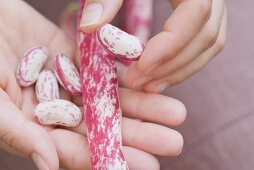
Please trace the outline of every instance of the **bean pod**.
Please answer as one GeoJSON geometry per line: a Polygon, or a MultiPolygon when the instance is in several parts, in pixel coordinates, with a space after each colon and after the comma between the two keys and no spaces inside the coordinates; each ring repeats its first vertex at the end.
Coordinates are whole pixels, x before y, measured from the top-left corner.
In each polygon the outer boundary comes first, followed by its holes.
{"type": "Polygon", "coordinates": [[[124,3],[124,19],[122,20],[122,24],[123,30],[130,34],[136,36],[140,39],[142,43],[146,44],[151,34],[152,23],[153,15],[153,1],[155,0],[125,0],[124,3]]]}
{"type": "MultiPolygon", "coordinates": [[[[128,167],[123,154],[122,149],[121,126],[121,110],[118,97],[118,84],[116,74],[116,68],[114,64],[114,57],[105,52],[102,47],[98,42],[95,33],[91,34],[86,34],[79,30],[79,46],[81,61],[81,80],[83,88],[82,89],[84,108],[84,114],[86,118],[87,134],[89,145],[91,161],[93,170],[127,170],[128,167]]],[[[81,14],[86,0],[81,0],[79,19],[81,18],[81,14]]]]}

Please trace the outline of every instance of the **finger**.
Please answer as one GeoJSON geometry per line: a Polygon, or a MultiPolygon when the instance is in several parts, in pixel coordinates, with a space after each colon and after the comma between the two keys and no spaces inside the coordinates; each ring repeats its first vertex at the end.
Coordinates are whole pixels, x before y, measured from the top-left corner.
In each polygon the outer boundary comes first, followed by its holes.
{"type": "MultiPolygon", "coordinates": [[[[78,170],[91,169],[91,164],[90,160],[89,149],[87,139],[85,136],[66,130],[60,129],[56,129],[51,132],[51,135],[54,141],[57,148],[58,153],[61,167],[67,169],[78,170]]],[[[123,151],[127,162],[130,169],[149,169],[154,170],[159,169],[159,165],[157,159],[153,156],[145,152],[129,147],[127,147],[123,146],[123,151]]]]}
{"type": "Polygon", "coordinates": [[[165,23],[164,31],[158,34],[149,41],[138,63],[138,69],[146,73],[150,72],[156,68],[163,62],[177,55],[190,41],[194,37],[195,37],[198,32],[205,23],[209,19],[211,11],[211,0],[190,0],[186,1],[182,1],[174,11],[165,23]]]}
{"type": "Polygon", "coordinates": [[[174,10],[177,6],[178,6],[180,2],[178,1],[180,0],[170,0],[171,4],[174,10]]]}
{"type": "Polygon", "coordinates": [[[36,165],[40,170],[44,170],[48,169],[57,170],[59,165],[58,164],[58,159],[56,149],[50,137],[46,131],[39,126],[27,120],[10,100],[10,99],[6,100],[8,97],[6,93],[0,89],[0,106],[1,110],[0,115],[0,147],[4,149],[13,153],[14,151],[24,156],[32,158],[36,165]]]}
{"type": "MultiPolygon", "coordinates": [[[[127,118],[124,117],[122,120],[122,131],[123,145],[129,146],[149,153],[154,154],[165,156],[173,156],[177,155],[181,152],[183,144],[183,139],[180,133],[176,131],[166,127],[157,124],[142,122],[140,121],[127,118]],[[157,144],[160,143],[160,145],[157,144]]],[[[69,129],[77,133],[85,135],[86,134],[85,127],[86,129],[85,121],[82,121],[82,122],[78,127],[69,129]]]]}
{"type": "Polygon", "coordinates": [[[123,64],[117,61],[115,63],[117,70],[117,77],[119,84],[119,86],[124,87],[128,86],[127,83],[126,78],[127,70],[127,66],[126,66],[123,64]]]}
{"type": "Polygon", "coordinates": [[[212,7],[212,12],[211,16],[209,20],[204,26],[194,39],[175,57],[161,65],[156,69],[149,74],[156,79],[162,78],[166,76],[168,76],[180,68],[181,68],[188,64],[200,55],[214,44],[218,37],[222,21],[224,5],[226,3],[222,0],[213,0],[212,7]]]}
{"type": "Polygon", "coordinates": [[[59,158],[60,164],[61,167],[65,169],[79,170],[80,169],[84,170],[85,169],[91,169],[91,165],[89,153],[89,149],[87,139],[85,136],[66,130],[62,129],[55,129],[50,132],[50,134],[55,144],[59,158]]]}
{"type": "Polygon", "coordinates": [[[163,79],[150,82],[146,85],[145,86],[145,90],[148,92],[155,92],[157,93],[162,91],[165,90],[166,86],[162,87],[164,88],[158,88],[163,86],[163,84],[168,84],[168,86],[171,86],[179,83],[183,81],[200,70],[210,62],[214,56],[216,56],[224,47],[226,39],[227,18],[227,13],[225,8],[224,12],[223,19],[219,35],[217,40],[213,46],[196,59],[188,65],[185,67],[179,70],[175,73],[168,77],[163,79]]]}
{"type": "Polygon", "coordinates": [[[135,77],[133,75],[137,76],[141,76],[144,74],[138,70],[136,64],[137,66],[137,62],[134,62],[128,67],[119,62],[114,62],[116,63],[117,71],[117,75],[119,83],[120,86],[123,87],[139,89],[142,89],[140,88],[139,88],[139,84],[141,84],[148,79],[150,79],[150,77],[147,78],[145,77],[137,82],[133,81],[135,80],[135,77]]]}
{"type": "Polygon", "coordinates": [[[49,50],[50,55],[48,61],[47,59],[47,63],[46,68],[51,69],[53,69],[53,64],[55,60],[55,57],[60,53],[64,54],[65,55],[73,62],[77,65],[79,64],[79,61],[75,58],[79,58],[75,56],[77,55],[76,51],[77,47],[74,41],[67,36],[64,32],[59,29],[57,29],[52,36],[50,40],[51,41],[47,43],[47,46],[49,50]]]}
{"type": "Polygon", "coordinates": [[[125,118],[123,118],[122,122],[122,126],[123,144],[132,147],[142,150],[146,152],[158,155],[165,156],[175,156],[181,153],[183,145],[183,140],[182,135],[178,132],[172,129],[156,124],[144,122],[139,122],[141,121],[125,118]]]}
{"type": "MultiPolygon", "coordinates": [[[[10,66],[3,61],[4,65],[0,68],[0,75],[1,79],[0,80],[0,88],[8,94],[8,96],[15,105],[16,105],[19,109],[21,105],[22,93],[21,95],[21,90],[17,83],[16,78],[12,70],[10,70],[4,66],[8,66],[6,67],[10,66]]],[[[2,62],[1,60],[0,62],[2,62]]]]}
{"type": "Polygon", "coordinates": [[[139,150],[138,149],[126,146],[123,146],[123,152],[127,162],[127,164],[130,170],[159,170],[160,168],[160,166],[158,160],[152,155],[146,152],[139,150]]]}
{"type": "MultiPolygon", "coordinates": [[[[122,109],[125,117],[127,117],[135,119],[140,119],[145,121],[150,122],[156,123],[168,126],[175,126],[179,125],[185,120],[186,114],[186,109],[184,105],[179,101],[175,99],[165,96],[157,94],[147,93],[129,89],[123,88],[119,88],[119,94],[121,106],[122,109]]],[[[73,101],[76,103],[80,103],[81,99],[77,101],[73,101]]]]}
{"type": "Polygon", "coordinates": [[[82,14],[81,20],[80,27],[84,32],[89,32],[87,33],[93,32],[95,31],[97,27],[103,23],[110,23],[116,15],[120,8],[123,2],[123,0],[87,0],[82,14]]]}
{"type": "MultiPolygon", "coordinates": [[[[60,53],[64,54],[66,56],[74,63],[77,68],[79,68],[80,63],[79,58],[77,54],[77,47],[73,40],[68,37],[64,32],[58,29],[55,33],[51,40],[48,44],[48,47],[51,55],[50,56],[47,62],[46,68],[50,70],[53,70],[53,65],[55,61],[55,57],[60,53]]],[[[69,100],[76,98],[76,97],[70,95],[66,90],[61,87],[60,90],[60,98],[64,99],[69,100]]]]}
{"type": "Polygon", "coordinates": [[[119,90],[119,95],[121,103],[121,106],[125,117],[127,117],[135,119],[140,119],[145,121],[152,122],[165,125],[168,126],[175,126],[181,124],[184,120],[186,116],[186,110],[184,105],[179,101],[169,97],[157,94],[147,93],[142,92],[129,89],[121,88],[119,90]]]}

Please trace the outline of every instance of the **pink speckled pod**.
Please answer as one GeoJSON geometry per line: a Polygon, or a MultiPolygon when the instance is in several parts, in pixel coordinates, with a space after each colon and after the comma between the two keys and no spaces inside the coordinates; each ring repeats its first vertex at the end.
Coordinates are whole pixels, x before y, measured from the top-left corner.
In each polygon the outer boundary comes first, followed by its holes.
{"type": "Polygon", "coordinates": [[[59,88],[57,80],[55,76],[52,72],[48,70],[45,70],[40,73],[36,83],[36,89],[35,87],[36,93],[36,95],[39,102],[43,102],[48,101],[59,98],[59,88]]]}
{"type": "Polygon", "coordinates": [[[81,122],[82,118],[82,114],[80,110],[77,106],[70,102],[65,100],[57,99],[41,103],[39,103],[34,111],[34,115],[39,122],[44,125],[59,125],[67,127],[75,127],[81,122]]]}
{"type": "MultiPolygon", "coordinates": [[[[86,34],[79,30],[78,32],[79,36],[78,38],[81,61],[81,75],[82,89],[84,108],[84,113],[86,120],[87,130],[87,134],[89,145],[91,161],[93,170],[127,170],[128,167],[123,155],[122,149],[121,128],[121,110],[118,97],[118,84],[116,74],[116,68],[114,64],[114,57],[103,50],[102,46],[98,43],[95,33],[91,34],[86,34]]],[[[80,19],[85,0],[81,0],[80,12],[79,19],[80,19]]]]}
{"type": "Polygon", "coordinates": [[[19,82],[20,86],[28,87],[29,86],[36,82],[37,79],[42,69],[45,64],[48,57],[48,51],[46,47],[42,46],[38,46],[31,49],[27,52],[24,55],[17,69],[17,72],[16,76],[19,82]]]}
{"type": "Polygon", "coordinates": [[[76,67],[71,61],[70,59],[63,54],[58,54],[56,57],[54,65],[55,74],[58,80],[61,85],[62,86],[73,95],[81,95],[81,88],[80,75],[76,67]]]}
{"type": "Polygon", "coordinates": [[[140,57],[144,49],[144,47],[140,40],[136,37],[125,32],[116,27],[111,25],[112,24],[102,24],[97,30],[97,36],[99,41],[101,42],[102,46],[112,54],[117,57],[126,59],[131,60],[138,60],[140,57]]]}
{"type": "MultiPolygon", "coordinates": [[[[152,27],[153,13],[153,1],[155,0],[125,0],[123,6],[123,18],[121,21],[121,28],[126,32],[139,38],[143,44],[146,44],[151,34],[152,27]]],[[[120,62],[125,65],[128,66],[133,62],[130,61],[121,59],[120,62]]]]}
{"type": "Polygon", "coordinates": [[[146,44],[150,36],[151,32],[153,15],[153,1],[155,0],[125,0],[124,3],[124,18],[122,21],[123,30],[130,34],[131,34],[138,37],[141,41],[141,42],[146,44]]]}

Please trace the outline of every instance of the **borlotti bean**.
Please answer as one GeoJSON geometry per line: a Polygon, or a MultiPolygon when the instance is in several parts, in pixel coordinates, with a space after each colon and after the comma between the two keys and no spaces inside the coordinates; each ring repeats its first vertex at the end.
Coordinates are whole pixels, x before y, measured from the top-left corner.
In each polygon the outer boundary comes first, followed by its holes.
{"type": "Polygon", "coordinates": [[[81,95],[81,88],[80,75],[76,67],[72,61],[67,57],[63,54],[58,54],[56,57],[54,65],[55,74],[58,80],[61,85],[62,86],[73,95],[81,95]]]}
{"type": "MultiPolygon", "coordinates": [[[[91,161],[93,170],[127,170],[128,167],[123,154],[122,149],[121,126],[121,110],[118,97],[118,84],[116,74],[116,69],[113,55],[106,53],[98,42],[96,37],[96,33],[90,34],[86,34],[80,30],[78,31],[79,37],[78,41],[79,45],[81,64],[81,73],[82,91],[84,106],[84,114],[86,118],[87,135],[89,144],[91,161]]],[[[80,0],[80,9],[79,20],[80,20],[82,11],[86,0],[80,0]]]]}
{"type": "Polygon", "coordinates": [[[41,103],[39,103],[34,111],[34,115],[39,122],[44,125],[59,125],[67,127],[75,127],[80,123],[82,118],[82,114],[79,108],[74,104],[68,101],[59,99],[53,99],[55,100],[48,101],[41,103]]]}
{"type": "Polygon", "coordinates": [[[59,88],[57,80],[55,76],[52,72],[48,70],[45,70],[40,73],[36,83],[36,85],[35,89],[37,98],[39,102],[44,102],[59,98],[59,88]]]}
{"type": "Polygon", "coordinates": [[[20,86],[27,87],[35,83],[42,69],[45,64],[48,57],[48,51],[46,47],[42,46],[36,46],[25,53],[18,67],[16,76],[20,85],[20,86]]]}
{"type": "Polygon", "coordinates": [[[126,59],[131,60],[138,60],[140,57],[144,49],[144,46],[138,38],[123,31],[116,27],[111,25],[112,24],[102,24],[97,30],[97,37],[100,42],[101,42],[102,46],[117,57],[126,59]]]}

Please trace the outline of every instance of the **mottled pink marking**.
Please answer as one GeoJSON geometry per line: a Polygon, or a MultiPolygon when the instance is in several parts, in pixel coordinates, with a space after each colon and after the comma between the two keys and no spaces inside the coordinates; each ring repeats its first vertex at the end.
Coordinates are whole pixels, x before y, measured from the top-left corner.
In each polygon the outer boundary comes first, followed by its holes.
{"type": "MultiPolygon", "coordinates": [[[[138,37],[144,45],[145,44],[147,43],[151,34],[152,27],[153,13],[153,1],[155,0],[125,0],[123,6],[123,17],[121,25],[121,28],[126,32],[133,35],[138,37]]],[[[128,60],[122,59],[121,58],[120,62],[125,65],[128,66],[132,63],[128,60]]]]}
{"type": "Polygon", "coordinates": [[[39,75],[37,80],[35,89],[37,98],[39,102],[43,102],[48,101],[59,98],[59,88],[58,83],[56,78],[52,72],[48,70],[43,70],[39,75]]]}
{"type": "Polygon", "coordinates": [[[70,127],[75,127],[81,122],[82,118],[82,114],[79,108],[74,104],[68,101],[59,99],[53,99],[55,100],[48,101],[41,103],[38,104],[34,111],[34,115],[39,122],[44,125],[58,125],[70,127]]]}
{"type": "MultiPolygon", "coordinates": [[[[93,170],[127,170],[128,168],[122,152],[121,125],[121,111],[118,96],[118,84],[116,76],[116,68],[114,64],[114,57],[103,50],[101,46],[97,41],[96,34],[86,34],[79,30],[78,38],[81,61],[81,75],[82,89],[84,108],[84,113],[86,120],[87,130],[87,134],[89,145],[91,161],[93,170]]],[[[80,12],[79,19],[80,19],[85,0],[81,0],[80,12]]]]}
{"type": "Polygon", "coordinates": [[[38,77],[40,72],[45,64],[48,57],[48,51],[46,47],[42,46],[37,46],[27,51],[29,52],[26,52],[21,60],[19,66],[18,64],[17,72],[16,76],[21,86],[27,87],[35,83],[38,77]]]}
{"type": "Polygon", "coordinates": [[[144,46],[138,38],[127,33],[109,24],[102,24],[97,30],[97,37],[98,39],[102,45],[108,52],[117,57],[126,59],[134,61],[139,59],[144,49],[144,46]],[[126,52],[124,51],[128,51],[128,55],[126,52]],[[133,52],[136,51],[136,53],[133,52]]]}
{"type": "Polygon", "coordinates": [[[76,67],[71,61],[70,59],[63,54],[58,54],[56,57],[54,65],[54,72],[61,86],[62,86],[73,95],[81,95],[81,88],[80,75],[76,67]]]}
{"type": "Polygon", "coordinates": [[[155,0],[125,0],[123,5],[124,7],[124,18],[122,21],[122,26],[123,30],[130,34],[137,36],[145,45],[151,34],[153,15],[153,1],[155,0]]]}

